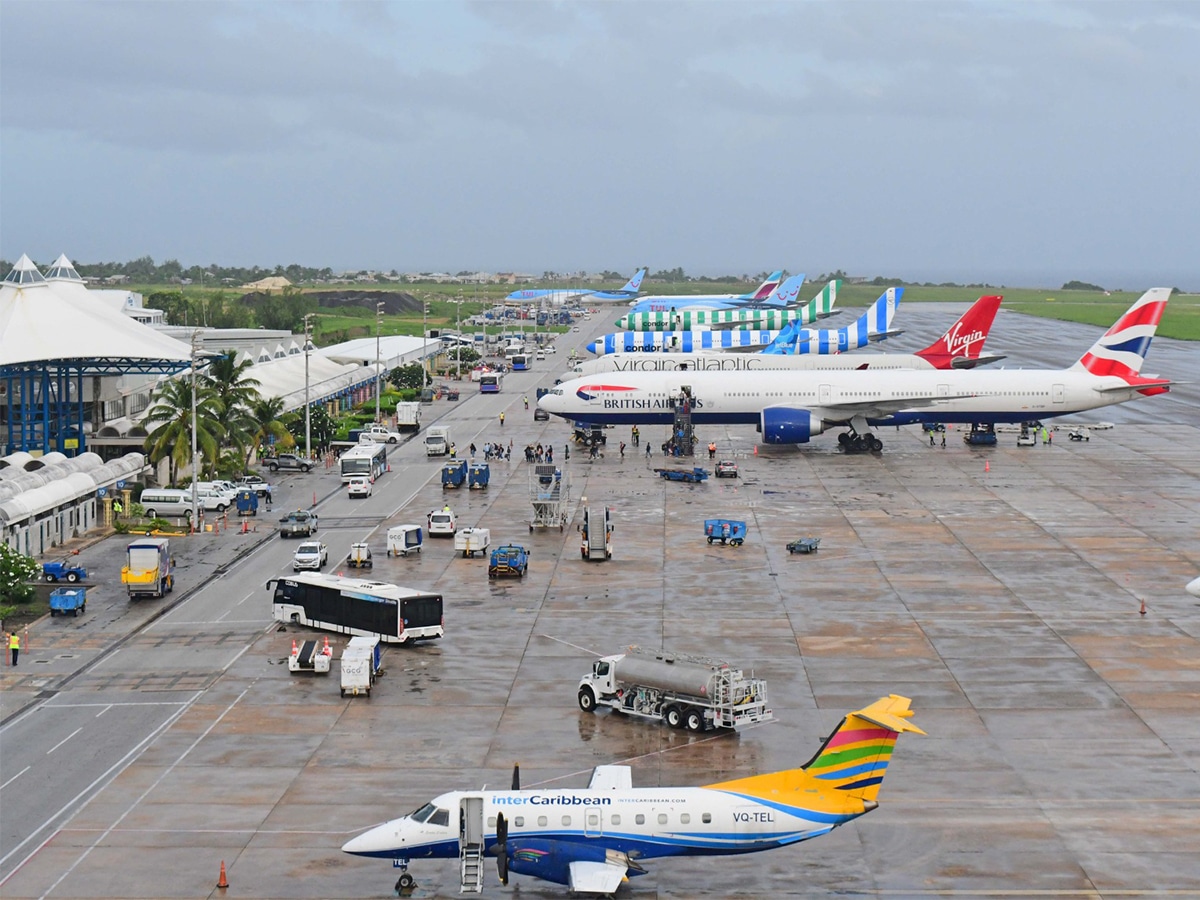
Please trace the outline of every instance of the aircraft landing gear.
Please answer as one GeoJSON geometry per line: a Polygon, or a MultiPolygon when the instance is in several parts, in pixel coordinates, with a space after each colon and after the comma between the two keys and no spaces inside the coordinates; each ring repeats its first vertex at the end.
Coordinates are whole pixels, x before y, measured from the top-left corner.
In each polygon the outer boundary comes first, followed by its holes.
{"type": "Polygon", "coordinates": [[[398,896],[403,897],[410,897],[417,885],[414,876],[407,871],[407,859],[400,862],[401,873],[395,885],[395,890],[398,896]]]}
{"type": "Polygon", "coordinates": [[[881,452],[883,445],[882,441],[869,432],[864,435],[851,431],[839,433],[838,438],[839,446],[845,453],[881,452]]]}

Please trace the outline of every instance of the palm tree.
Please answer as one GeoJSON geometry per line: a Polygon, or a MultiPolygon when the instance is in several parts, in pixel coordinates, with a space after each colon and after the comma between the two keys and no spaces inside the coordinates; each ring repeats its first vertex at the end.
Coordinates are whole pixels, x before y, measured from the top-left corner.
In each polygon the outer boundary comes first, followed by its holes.
{"type": "Polygon", "coordinates": [[[282,398],[272,397],[270,398],[261,398],[251,407],[251,415],[256,424],[257,428],[250,443],[250,448],[246,454],[246,463],[248,466],[252,456],[259,446],[270,443],[277,447],[289,447],[295,442],[282,419],[284,404],[282,398]]]}
{"type": "MultiPolygon", "coordinates": [[[[155,392],[155,403],[147,412],[143,422],[148,426],[158,424],[147,435],[144,445],[153,464],[165,458],[169,460],[170,484],[175,486],[179,469],[187,465],[191,458],[192,385],[190,378],[181,377],[165,380],[155,392]]],[[[200,459],[215,463],[222,433],[219,404],[212,392],[198,383],[197,388],[197,446],[200,459]]]]}
{"type": "Polygon", "coordinates": [[[248,374],[254,363],[247,357],[238,362],[235,350],[226,350],[224,355],[212,361],[203,377],[206,386],[211,389],[219,408],[219,418],[225,435],[241,453],[248,446],[253,447],[258,423],[252,412],[254,404],[262,400],[258,390],[262,383],[248,374]]]}

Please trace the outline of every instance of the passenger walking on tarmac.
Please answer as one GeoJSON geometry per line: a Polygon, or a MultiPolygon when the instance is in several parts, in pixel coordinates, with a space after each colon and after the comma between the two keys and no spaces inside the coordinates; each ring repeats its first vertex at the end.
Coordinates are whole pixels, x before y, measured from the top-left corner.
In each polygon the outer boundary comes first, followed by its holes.
{"type": "Polygon", "coordinates": [[[594,442],[590,445],[589,455],[590,459],[595,460],[598,456],[599,449],[598,447],[598,443],[594,442]]]}
{"type": "Polygon", "coordinates": [[[553,464],[553,453],[551,445],[547,445],[545,453],[545,460],[547,464],[553,464]]]}
{"type": "Polygon", "coordinates": [[[569,462],[570,456],[570,446],[569,442],[564,444],[564,460],[569,462]]]}
{"type": "Polygon", "coordinates": [[[476,445],[472,442],[469,446],[469,457],[472,461],[477,451],[476,445]]]}
{"type": "Polygon", "coordinates": [[[9,634],[8,645],[11,652],[11,666],[16,667],[18,664],[18,659],[20,648],[20,638],[15,630],[9,634]]]}
{"type": "Polygon", "coordinates": [[[620,442],[619,447],[620,456],[623,460],[626,446],[625,442],[620,442]]]}
{"type": "Polygon", "coordinates": [[[650,459],[652,455],[652,448],[649,442],[646,446],[645,454],[647,459],[650,459]]]}

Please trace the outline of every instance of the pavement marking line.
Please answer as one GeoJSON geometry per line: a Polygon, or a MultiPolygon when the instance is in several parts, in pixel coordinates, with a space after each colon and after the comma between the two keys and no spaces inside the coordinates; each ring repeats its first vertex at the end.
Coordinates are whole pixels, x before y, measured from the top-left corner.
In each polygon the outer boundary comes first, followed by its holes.
{"type": "Polygon", "coordinates": [[[107,704],[101,709],[99,713],[96,714],[95,718],[98,718],[102,716],[111,709],[113,704],[107,704]]]}
{"type": "Polygon", "coordinates": [[[46,704],[40,708],[53,710],[62,709],[90,708],[101,707],[105,712],[108,708],[115,707],[170,706],[176,706],[185,701],[149,701],[145,702],[78,703],[46,704]]]}
{"type": "MultiPolygon", "coordinates": [[[[178,704],[155,704],[159,705],[177,705],[181,707],[130,750],[119,760],[64,805],[0,860],[0,867],[35,837],[51,825],[57,818],[99,784],[124,766],[162,731],[175,721],[198,699],[203,696],[203,692],[196,692],[190,700],[182,701],[178,704]]],[[[53,833],[28,855],[6,876],[0,879],[0,888],[53,838],[53,833]]]]}
{"type": "Polygon", "coordinates": [[[250,685],[238,695],[204,731],[181,753],[179,757],[166,768],[152,784],[148,786],[110,826],[83,852],[45,892],[38,900],[42,900],[54,891],[61,882],[66,879],[117,826],[177,768],[187,757],[221,722],[250,691],[254,685],[250,685]]]}
{"type": "Polygon", "coordinates": [[[46,755],[50,755],[81,731],[84,729],[81,726],[53,747],[46,752],[46,755]]]}
{"type": "Polygon", "coordinates": [[[592,655],[599,658],[605,655],[604,653],[587,648],[581,646],[559,638],[543,633],[539,633],[535,636],[548,639],[592,655]]]}
{"type": "Polygon", "coordinates": [[[30,769],[32,766],[27,766],[22,770],[10,778],[2,784],[0,784],[0,790],[2,790],[30,769]]]}

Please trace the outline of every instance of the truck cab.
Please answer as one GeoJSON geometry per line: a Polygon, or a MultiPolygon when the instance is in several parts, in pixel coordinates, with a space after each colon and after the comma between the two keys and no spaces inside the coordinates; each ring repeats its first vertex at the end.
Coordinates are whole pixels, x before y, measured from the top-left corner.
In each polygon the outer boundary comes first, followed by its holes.
{"type": "Polygon", "coordinates": [[[591,672],[582,678],[579,685],[581,696],[584,688],[590,688],[594,697],[609,697],[615,693],[614,678],[615,667],[614,663],[622,657],[605,657],[595,661],[591,672]]]}

